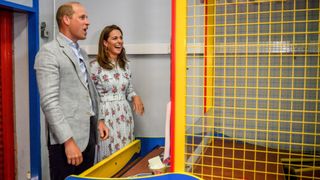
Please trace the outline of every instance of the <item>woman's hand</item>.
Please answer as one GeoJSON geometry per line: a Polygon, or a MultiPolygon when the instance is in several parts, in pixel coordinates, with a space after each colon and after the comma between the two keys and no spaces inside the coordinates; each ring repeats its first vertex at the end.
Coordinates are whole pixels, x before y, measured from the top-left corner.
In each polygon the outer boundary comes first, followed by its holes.
{"type": "Polygon", "coordinates": [[[137,113],[135,114],[142,115],[144,114],[144,106],[140,97],[138,96],[134,96],[132,97],[133,101],[133,110],[137,113]]]}
{"type": "Polygon", "coordinates": [[[108,138],[109,134],[109,130],[105,124],[104,120],[100,119],[99,121],[98,119],[98,130],[100,137],[102,140],[106,140],[108,138]]]}

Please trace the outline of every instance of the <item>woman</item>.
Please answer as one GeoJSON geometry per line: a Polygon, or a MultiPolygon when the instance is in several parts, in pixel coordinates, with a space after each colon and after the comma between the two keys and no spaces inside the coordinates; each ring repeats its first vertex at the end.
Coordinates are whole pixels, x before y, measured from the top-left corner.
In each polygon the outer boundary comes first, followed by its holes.
{"type": "Polygon", "coordinates": [[[134,126],[132,111],[128,101],[132,101],[133,105],[133,110],[139,115],[143,115],[144,111],[143,103],[140,98],[134,91],[131,81],[131,74],[123,45],[123,34],[121,29],[115,25],[111,25],[104,28],[100,35],[97,59],[91,63],[91,77],[95,84],[101,99],[100,104],[100,110],[99,119],[104,119],[106,124],[109,129],[109,137],[107,140],[99,142],[96,161],[98,162],[130,143],[134,138],[133,134],[134,126]]]}

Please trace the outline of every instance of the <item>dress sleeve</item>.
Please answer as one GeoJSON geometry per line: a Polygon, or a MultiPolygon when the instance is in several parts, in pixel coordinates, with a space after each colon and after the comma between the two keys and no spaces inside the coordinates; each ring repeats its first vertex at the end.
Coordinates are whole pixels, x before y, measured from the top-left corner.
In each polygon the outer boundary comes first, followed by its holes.
{"type": "Polygon", "coordinates": [[[101,67],[99,65],[97,61],[92,61],[94,62],[90,63],[91,73],[91,78],[98,92],[99,96],[99,110],[98,119],[101,120],[101,119],[104,120],[104,116],[103,105],[104,105],[101,99],[101,87],[102,83],[100,75],[101,71],[101,67]]]}
{"type": "Polygon", "coordinates": [[[128,101],[132,101],[132,97],[137,95],[135,91],[134,90],[132,83],[132,77],[130,69],[128,63],[126,66],[126,70],[128,74],[129,78],[127,79],[129,79],[128,86],[126,93],[126,97],[128,101]]]}

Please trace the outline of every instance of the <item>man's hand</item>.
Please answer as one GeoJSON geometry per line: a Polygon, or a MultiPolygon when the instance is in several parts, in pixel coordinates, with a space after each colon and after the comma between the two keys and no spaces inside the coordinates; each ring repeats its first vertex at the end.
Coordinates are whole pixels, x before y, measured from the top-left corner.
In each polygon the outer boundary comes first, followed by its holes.
{"type": "Polygon", "coordinates": [[[99,120],[98,123],[98,130],[100,137],[102,140],[106,140],[108,138],[109,134],[109,130],[105,124],[104,120],[99,120]]]}
{"type": "Polygon", "coordinates": [[[65,153],[67,158],[68,164],[71,164],[77,166],[81,164],[83,160],[83,158],[82,153],[77,145],[73,139],[72,137],[65,142],[64,143],[65,149],[65,153]]]}

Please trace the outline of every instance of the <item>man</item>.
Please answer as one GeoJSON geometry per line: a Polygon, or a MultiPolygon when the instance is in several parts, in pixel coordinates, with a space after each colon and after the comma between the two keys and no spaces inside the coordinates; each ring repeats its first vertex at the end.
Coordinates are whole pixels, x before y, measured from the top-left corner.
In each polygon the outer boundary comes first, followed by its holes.
{"type": "Polygon", "coordinates": [[[70,2],[60,6],[57,11],[56,18],[59,29],[59,33],[55,39],[41,48],[36,57],[34,68],[35,68],[40,96],[40,101],[41,107],[44,113],[49,133],[48,142],[50,173],[51,180],[61,180],[72,174],[79,174],[93,165],[97,131],[103,140],[108,137],[108,130],[103,120],[97,120],[99,115],[98,108],[97,92],[89,76],[90,72],[87,54],[78,46],[77,41],[86,39],[89,22],[85,8],[79,2],[70,2]]]}

